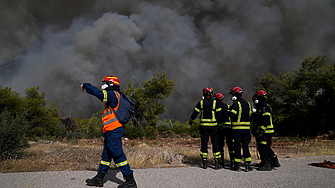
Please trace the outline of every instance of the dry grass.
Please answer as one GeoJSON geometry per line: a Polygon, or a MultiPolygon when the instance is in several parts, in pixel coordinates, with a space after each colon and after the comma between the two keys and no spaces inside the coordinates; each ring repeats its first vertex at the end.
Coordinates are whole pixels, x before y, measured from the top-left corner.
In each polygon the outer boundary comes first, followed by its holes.
{"type": "MultiPolygon", "coordinates": [[[[48,171],[63,171],[86,170],[96,170],[98,167],[102,150],[102,144],[98,141],[86,140],[74,145],[65,143],[55,144],[44,144],[38,143],[33,145],[25,150],[26,155],[23,159],[0,161],[0,173],[21,172],[48,171]]],[[[201,161],[199,154],[200,139],[182,139],[163,139],[155,141],[150,141],[132,140],[124,141],[124,150],[132,169],[145,168],[180,167],[181,166],[199,166],[201,161]],[[183,156],[183,163],[176,163],[168,164],[166,160],[168,156],[176,153],[183,156]]],[[[307,156],[328,155],[335,155],[335,141],[330,141],[312,140],[314,141],[292,142],[285,142],[274,143],[273,149],[280,158],[290,158],[307,156]]],[[[253,160],[257,160],[257,155],[254,140],[250,145],[250,151],[253,160]]],[[[213,157],[211,151],[209,154],[209,162],[213,162],[213,157]]],[[[228,162],[228,154],[226,150],[225,158],[228,162]]],[[[111,168],[116,168],[112,162],[111,168]]]]}

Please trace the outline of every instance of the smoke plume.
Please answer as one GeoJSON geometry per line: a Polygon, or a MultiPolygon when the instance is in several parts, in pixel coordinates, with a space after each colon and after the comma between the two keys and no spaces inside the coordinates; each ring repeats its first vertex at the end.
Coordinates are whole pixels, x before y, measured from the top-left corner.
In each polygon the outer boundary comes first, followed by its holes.
{"type": "Polygon", "coordinates": [[[245,98],[249,100],[257,83],[255,79],[266,73],[279,74],[285,67],[290,71],[298,68],[305,55],[328,55],[328,62],[335,61],[335,2],[330,0],[319,1],[311,0],[251,0],[247,1],[229,0],[129,0],[117,1],[90,0],[85,1],[69,0],[48,1],[38,0],[33,1],[7,0],[0,2],[0,84],[24,94],[24,89],[34,86],[40,86],[40,91],[44,91],[49,102],[54,101],[61,110],[62,115],[68,115],[71,108],[72,116],[89,118],[92,114],[102,108],[102,104],[96,99],[80,90],[81,83],[88,82],[100,87],[102,79],[108,74],[119,76],[122,90],[129,79],[138,86],[145,80],[163,71],[167,72],[168,77],[177,83],[170,97],[163,101],[169,110],[159,118],[184,121],[188,120],[196,102],[201,98],[203,87],[213,87],[215,92],[222,92],[230,105],[229,89],[237,85],[243,89],[245,98]]]}

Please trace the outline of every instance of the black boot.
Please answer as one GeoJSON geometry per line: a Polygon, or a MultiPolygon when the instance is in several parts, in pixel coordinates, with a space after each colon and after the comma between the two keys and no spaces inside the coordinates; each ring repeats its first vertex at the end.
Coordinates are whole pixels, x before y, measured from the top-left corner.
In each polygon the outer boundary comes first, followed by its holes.
{"type": "Polygon", "coordinates": [[[258,167],[263,166],[264,165],[264,161],[265,160],[261,159],[261,162],[255,165],[258,167]]]}
{"type": "Polygon", "coordinates": [[[237,171],[241,171],[240,167],[240,163],[234,162],[234,168],[233,166],[232,170],[237,171]]]}
{"type": "Polygon", "coordinates": [[[118,188],[137,188],[137,185],[134,178],[133,173],[130,174],[126,176],[124,176],[125,180],[126,180],[123,184],[118,186],[118,188]]]}
{"type": "Polygon", "coordinates": [[[203,158],[202,161],[204,170],[205,169],[207,169],[207,158],[203,158]]]}
{"type": "Polygon", "coordinates": [[[224,167],[224,154],[221,154],[220,166],[223,167],[224,167]]]}
{"type": "Polygon", "coordinates": [[[270,161],[269,161],[265,159],[263,159],[264,161],[263,165],[259,167],[258,166],[258,170],[263,171],[271,171],[272,169],[270,161]]]}
{"type": "Polygon", "coordinates": [[[275,156],[271,157],[271,163],[272,167],[280,167],[281,166],[278,160],[278,158],[275,154],[275,156]]]}
{"type": "Polygon", "coordinates": [[[90,186],[103,187],[103,179],[105,175],[106,174],[101,173],[103,172],[98,171],[98,174],[96,176],[91,179],[87,179],[86,182],[88,186],[90,186]]]}
{"type": "Polygon", "coordinates": [[[253,170],[254,169],[250,166],[250,162],[246,163],[245,164],[245,172],[248,172],[253,170]]]}
{"type": "Polygon", "coordinates": [[[215,160],[215,170],[217,170],[221,168],[220,161],[220,160],[221,159],[217,158],[213,160],[215,160]]]}

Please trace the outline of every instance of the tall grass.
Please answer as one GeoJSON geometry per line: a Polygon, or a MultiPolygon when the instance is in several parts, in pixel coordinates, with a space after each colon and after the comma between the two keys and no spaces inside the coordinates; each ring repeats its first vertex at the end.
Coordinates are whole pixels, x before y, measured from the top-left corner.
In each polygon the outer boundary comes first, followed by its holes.
{"type": "MultiPolygon", "coordinates": [[[[68,144],[64,143],[56,144],[45,144],[37,143],[24,150],[25,156],[21,159],[13,159],[0,161],[0,173],[19,172],[52,171],[97,170],[102,150],[101,140],[90,142],[99,145],[89,145],[83,141],[76,144],[68,144]]],[[[166,144],[161,144],[167,140],[157,140],[150,143],[147,141],[135,140],[137,141],[129,141],[129,144],[124,145],[124,151],[131,168],[135,169],[142,168],[157,168],[172,167],[195,166],[200,166],[201,160],[199,153],[200,141],[196,140],[195,145],[186,147],[182,145],[166,144]],[[166,158],[174,154],[178,154],[184,157],[182,163],[177,163],[167,164],[166,158]]],[[[335,155],[335,141],[308,140],[310,141],[305,141],[279,144],[275,142],[273,149],[277,154],[279,158],[290,158],[307,156],[326,155],[335,155]]],[[[250,143],[250,151],[253,163],[257,159],[257,154],[254,142],[250,143]]],[[[210,148],[209,147],[209,163],[215,162],[210,148]]],[[[227,149],[225,147],[225,161],[229,161],[227,149]]],[[[111,168],[116,168],[112,162],[111,168]]]]}

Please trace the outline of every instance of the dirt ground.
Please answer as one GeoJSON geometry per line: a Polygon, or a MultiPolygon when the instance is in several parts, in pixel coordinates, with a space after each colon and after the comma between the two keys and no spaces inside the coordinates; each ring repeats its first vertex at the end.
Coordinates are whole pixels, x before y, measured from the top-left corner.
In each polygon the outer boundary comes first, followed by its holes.
{"type": "MultiPolygon", "coordinates": [[[[52,171],[96,170],[100,162],[100,158],[103,146],[103,138],[97,139],[82,139],[75,143],[67,143],[65,139],[57,142],[43,141],[39,141],[35,143],[31,143],[31,146],[23,151],[27,154],[21,159],[15,159],[0,161],[0,173],[21,172],[52,171]]],[[[201,166],[201,159],[199,154],[201,138],[192,138],[185,135],[166,134],[162,134],[155,140],[136,139],[132,140],[126,138],[122,138],[123,146],[128,161],[132,168],[136,169],[147,168],[162,168],[192,166],[201,166]]],[[[273,138],[272,148],[279,158],[290,158],[310,156],[331,155],[335,155],[335,141],[322,139],[309,139],[293,141],[289,139],[277,138],[273,138]]],[[[257,162],[259,156],[257,152],[255,138],[253,137],[249,146],[250,151],[252,158],[252,162],[257,162]]],[[[212,146],[210,140],[208,144],[209,152],[209,162],[213,161],[213,156],[211,153],[212,146]]],[[[225,145],[225,162],[229,163],[227,145],[225,145]]],[[[111,168],[116,168],[112,163],[111,168]]]]}

